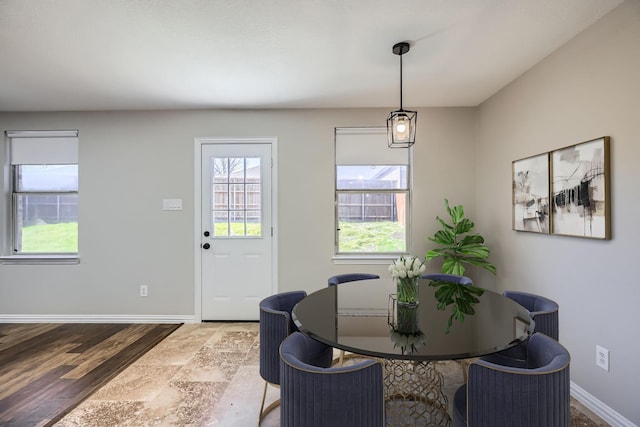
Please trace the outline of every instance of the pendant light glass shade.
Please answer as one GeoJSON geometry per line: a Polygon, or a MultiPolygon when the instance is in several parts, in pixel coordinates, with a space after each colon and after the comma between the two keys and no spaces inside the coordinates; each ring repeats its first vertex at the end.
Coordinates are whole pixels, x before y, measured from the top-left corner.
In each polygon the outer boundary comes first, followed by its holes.
{"type": "Polygon", "coordinates": [[[388,145],[393,148],[406,148],[414,144],[415,140],[417,112],[404,110],[398,110],[390,113],[390,114],[387,120],[388,145]]]}
{"type": "Polygon", "coordinates": [[[417,111],[404,110],[402,104],[402,55],[408,52],[410,47],[409,43],[405,42],[401,42],[393,46],[393,53],[400,56],[400,110],[393,111],[389,114],[387,122],[388,146],[392,148],[405,148],[409,147],[415,143],[415,139],[417,116],[417,111]]]}

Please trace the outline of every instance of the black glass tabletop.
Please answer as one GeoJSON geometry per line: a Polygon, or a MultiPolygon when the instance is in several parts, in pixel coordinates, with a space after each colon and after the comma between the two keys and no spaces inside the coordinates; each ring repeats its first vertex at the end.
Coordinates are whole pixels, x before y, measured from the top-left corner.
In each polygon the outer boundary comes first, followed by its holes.
{"type": "Polygon", "coordinates": [[[472,315],[465,315],[464,321],[454,320],[448,332],[447,324],[452,308],[448,307],[443,311],[438,309],[435,297],[435,288],[429,285],[429,281],[421,279],[419,285],[419,302],[416,307],[408,307],[397,304],[395,297],[395,286],[392,280],[379,279],[352,282],[324,288],[309,295],[297,304],[292,313],[294,321],[300,330],[320,341],[337,348],[368,356],[398,359],[425,360],[447,360],[481,356],[509,348],[528,338],[535,324],[526,309],[512,300],[486,289],[473,307],[476,312],[472,315]]]}

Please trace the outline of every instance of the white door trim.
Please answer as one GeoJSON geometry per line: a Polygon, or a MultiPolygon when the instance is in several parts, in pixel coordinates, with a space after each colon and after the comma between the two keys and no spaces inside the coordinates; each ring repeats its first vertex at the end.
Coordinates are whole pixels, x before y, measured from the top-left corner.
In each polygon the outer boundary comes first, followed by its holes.
{"type": "Polygon", "coordinates": [[[206,144],[271,144],[272,164],[271,170],[272,188],[271,192],[272,200],[272,226],[273,230],[272,243],[272,294],[277,293],[278,273],[278,237],[278,208],[277,204],[278,196],[278,164],[277,137],[236,138],[232,137],[196,137],[194,141],[194,255],[194,317],[198,323],[202,321],[202,274],[201,255],[202,215],[201,194],[202,186],[201,182],[202,174],[202,146],[206,144]]]}

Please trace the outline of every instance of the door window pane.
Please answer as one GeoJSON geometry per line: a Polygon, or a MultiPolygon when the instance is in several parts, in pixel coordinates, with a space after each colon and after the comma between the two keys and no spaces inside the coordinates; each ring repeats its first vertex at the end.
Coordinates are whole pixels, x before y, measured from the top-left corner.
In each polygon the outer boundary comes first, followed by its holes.
{"type": "Polygon", "coordinates": [[[213,195],[213,207],[215,211],[220,211],[228,209],[228,184],[214,184],[213,195]]]}
{"type": "Polygon", "coordinates": [[[261,221],[262,217],[261,212],[261,161],[259,157],[234,158],[212,158],[213,178],[213,201],[212,212],[214,237],[258,237],[262,236],[261,221]]]}
{"type": "Polygon", "coordinates": [[[229,193],[230,205],[231,209],[243,209],[245,201],[245,183],[239,184],[230,184],[229,189],[229,193]]]}
{"type": "Polygon", "coordinates": [[[245,236],[246,234],[245,216],[243,211],[231,210],[233,211],[229,211],[230,223],[230,236],[245,236]]]}

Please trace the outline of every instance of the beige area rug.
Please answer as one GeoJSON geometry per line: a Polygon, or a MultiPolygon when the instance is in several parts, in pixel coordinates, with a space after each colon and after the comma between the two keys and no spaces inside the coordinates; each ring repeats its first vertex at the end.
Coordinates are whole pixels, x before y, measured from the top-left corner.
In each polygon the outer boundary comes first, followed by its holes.
{"type": "MultiPolygon", "coordinates": [[[[147,353],[56,424],[59,427],[148,426],[214,426],[239,427],[256,426],[264,383],[259,374],[259,340],[257,323],[202,323],[198,324],[185,324],[147,353]]],[[[444,362],[437,365],[445,376],[445,391],[451,403],[453,394],[462,381],[461,369],[457,362],[444,362]]],[[[572,426],[594,427],[607,425],[577,402],[572,400],[572,426]]],[[[279,427],[279,411],[275,410],[263,420],[261,427],[279,427]]],[[[279,390],[270,386],[267,398],[268,402],[278,398],[279,390]]]]}

